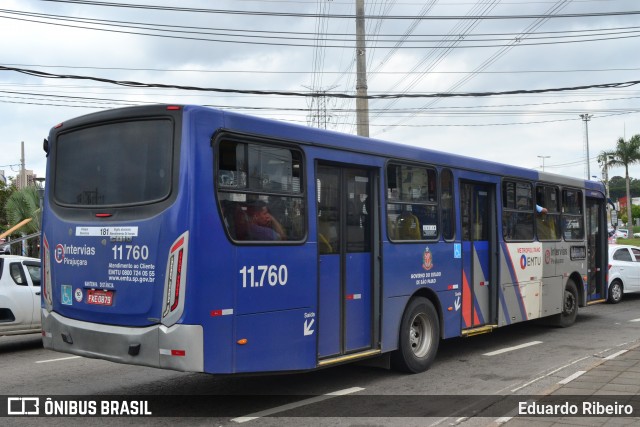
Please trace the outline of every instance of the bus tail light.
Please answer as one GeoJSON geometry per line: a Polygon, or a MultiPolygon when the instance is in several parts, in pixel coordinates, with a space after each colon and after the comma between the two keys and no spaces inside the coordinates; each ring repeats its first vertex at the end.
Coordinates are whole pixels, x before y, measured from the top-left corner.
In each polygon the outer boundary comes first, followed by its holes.
{"type": "Polygon", "coordinates": [[[43,291],[43,298],[45,303],[45,307],[49,313],[52,309],[52,294],[51,273],[50,256],[48,240],[47,241],[46,235],[43,234],[43,243],[44,249],[42,252],[43,263],[44,273],[42,279],[44,282],[42,287],[43,291]]]}
{"type": "Polygon", "coordinates": [[[166,326],[170,326],[176,323],[181,316],[184,309],[185,292],[186,284],[186,275],[188,244],[188,231],[180,236],[171,246],[167,261],[167,265],[164,288],[164,292],[162,310],[162,323],[166,326]]]}

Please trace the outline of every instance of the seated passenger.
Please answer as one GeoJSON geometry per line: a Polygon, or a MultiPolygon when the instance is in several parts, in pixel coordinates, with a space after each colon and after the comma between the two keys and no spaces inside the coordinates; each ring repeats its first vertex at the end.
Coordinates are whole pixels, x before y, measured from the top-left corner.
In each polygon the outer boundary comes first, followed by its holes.
{"type": "Polygon", "coordinates": [[[279,222],[271,215],[265,203],[261,201],[257,201],[247,207],[247,211],[249,219],[249,223],[247,225],[247,240],[271,241],[280,240],[285,240],[286,236],[283,228],[279,222]]]}
{"type": "Polygon", "coordinates": [[[420,240],[421,238],[420,223],[417,217],[407,208],[406,207],[396,221],[396,228],[397,238],[400,240],[420,240]]]}

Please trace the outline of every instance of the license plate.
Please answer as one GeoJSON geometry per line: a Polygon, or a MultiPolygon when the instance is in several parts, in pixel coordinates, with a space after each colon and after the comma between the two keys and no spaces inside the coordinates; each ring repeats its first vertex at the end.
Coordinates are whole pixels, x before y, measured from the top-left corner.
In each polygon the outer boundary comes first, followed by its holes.
{"type": "Polygon", "coordinates": [[[89,304],[100,305],[111,306],[113,301],[113,291],[97,290],[89,290],[87,297],[87,303],[89,304]]]}

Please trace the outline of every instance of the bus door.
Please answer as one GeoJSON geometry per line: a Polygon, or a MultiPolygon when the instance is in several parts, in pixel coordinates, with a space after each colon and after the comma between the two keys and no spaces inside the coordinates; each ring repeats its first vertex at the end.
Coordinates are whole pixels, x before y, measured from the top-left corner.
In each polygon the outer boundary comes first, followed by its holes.
{"type": "Polygon", "coordinates": [[[586,197],[587,211],[586,220],[588,272],[588,285],[587,302],[593,301],[602,300],[606,297],[605,291],[607,266],[606,255],[607,246],[606,244],[607,238],[606,229],[607,231],[605,201],[603,198],[586,197]]]}
{"type": "Polygon", "coordinates": [[[495,185],[491,184],[461,181],[460,197],[462,233],[462,259],[463,263],[462,282],[462,330],[496,323],[497,289],[498,285],[495,258],[490,255],[496,251],[497,242],[495,185]]]}
{"type": "Polygon", "coordinates": [[[318,164],[316,177],[317,225],[317,237],[319,256],[318,358],[334,358],[350,353],[371,349],[376,331],[374,331],[375,318],[373,308],[378,297],[374,293],[374,269],[372,244],[379,220],[374,208],[375,189],[378,177],[371,170],[349,167],[318,164]]]}

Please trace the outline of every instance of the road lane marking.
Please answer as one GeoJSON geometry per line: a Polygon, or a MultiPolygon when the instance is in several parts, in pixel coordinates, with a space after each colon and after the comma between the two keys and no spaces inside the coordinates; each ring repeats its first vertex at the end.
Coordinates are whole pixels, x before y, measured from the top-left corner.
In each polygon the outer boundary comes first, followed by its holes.
{"type": "Polygon", "coordinates": [[[493,356],[513,351],[528,347],[535,345],[541,344],[543,342],[541,341],[531,341],[533,342],[526,343],[516,346],[506,348],[483,354],[483,356],[493,356]]]}
{"type": "Polygon", "coordinates": [[[580,371],[578,371],[566,378],[558,382],[558,384],[567,384],[587,372],[582,370],[580,371]]]}
{"type": "Polygon", "coordinates": [[[233,419],[230,421],[238,423],[243,423],[263,417],[272,415],[277,413],[320,402],[334,397],[347,395],[364,390],[365,388],[357,387],[350,388],[317,396],[288,404],[283,405],[251,414],[233,419]]]}
{"type": "Polygon", "coordinates": [[[516,388],[511,390],[512,394],[536,382],[554,374],[570,366],[590,358],[592,356],[587,356],[582,358],[578,359],[560,367],[553,370],[544,375],[538,377],[516,388]]]}
{"type": "Polygon", "coordinates": [[[74,359],[81,358],[81,356],[70,356],[72,357],[68,357],[53,359],[38,361],[35,362],[36,364],[45,363],[62,361],[74,359]]]}
{"type": "Polygon", "coordinates": [[[608,356],[603,359],[605,360],[609,360],[614,359],[614,358],[627,352],[629,350],[622,350],[608,356]]]}
{"type": "Polygon", "coordinates": [[[640,318],[635,318],[637,319],[633,319],[628,322],[640,322],[640,318]]]}

